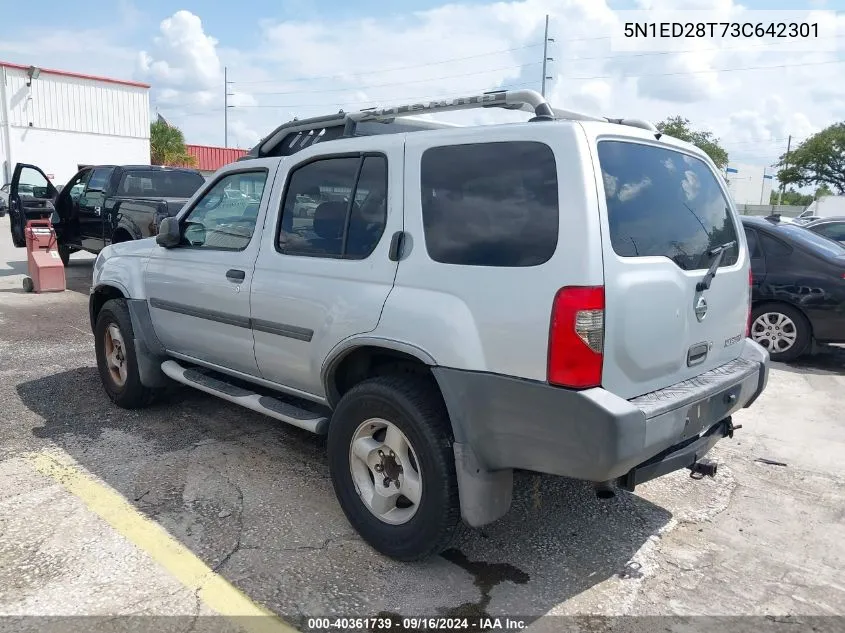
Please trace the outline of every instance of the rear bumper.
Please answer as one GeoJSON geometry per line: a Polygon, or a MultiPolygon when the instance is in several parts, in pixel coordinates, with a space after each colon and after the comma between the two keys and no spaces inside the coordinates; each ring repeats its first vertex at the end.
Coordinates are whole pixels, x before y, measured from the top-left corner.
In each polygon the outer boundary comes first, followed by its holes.
{"type": "Polygon", "coordinates": [[[452,422],[456,442],[462,451],[471,450],[479,466],[488,470],[523,469],[598,482],[626,477],[637,467],[632,480],[638,483],[687,466],[705,453],[724,435],[722,422],[735,412],[752,404],[767,385],[769,356],[762,347],[746,339],[741,357],[683,383],[628,401],[600,388],[577,391],[501,376],[441,368],[433,370],[443,393],[452,422]]]}

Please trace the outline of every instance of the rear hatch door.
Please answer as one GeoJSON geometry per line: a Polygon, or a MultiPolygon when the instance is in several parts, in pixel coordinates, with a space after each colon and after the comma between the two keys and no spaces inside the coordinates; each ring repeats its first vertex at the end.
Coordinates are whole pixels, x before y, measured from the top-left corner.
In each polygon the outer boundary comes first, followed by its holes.
{"type": "Polygon", "coordinates": [[[633,131],[630,137],[597,136],[594,143],[600,199],[605,276],[605,332],[602,386],[623,398],[631,398],[676,384],[721,365],[740,355],[745,337],[749,305],[749,262],[744,234],[723,182],[710,161],[678,142],[657,141],[652,134],[633,131]],[[729,244],[721,255],[721,262],[707,289],[700,287],[721,246],[729,244]]]}

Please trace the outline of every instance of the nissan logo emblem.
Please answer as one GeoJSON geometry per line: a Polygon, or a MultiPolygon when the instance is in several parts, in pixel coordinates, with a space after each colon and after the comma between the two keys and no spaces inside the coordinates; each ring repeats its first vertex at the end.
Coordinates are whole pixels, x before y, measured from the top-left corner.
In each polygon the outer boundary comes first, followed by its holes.
{"type": "Polygon", "coordinates": [[[694,306],[694,311],[697,319],[700,323],[705,318],[708,308],[707,302],[704,296],[699,296],[696,300],[694,306]]]}

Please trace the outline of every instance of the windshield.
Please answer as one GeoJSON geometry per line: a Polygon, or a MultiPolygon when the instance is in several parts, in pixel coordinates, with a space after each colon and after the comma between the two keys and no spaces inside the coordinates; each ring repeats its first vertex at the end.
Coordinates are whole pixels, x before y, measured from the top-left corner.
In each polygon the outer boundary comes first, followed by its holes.
{"type": "Polygon", "coordinates": [[[126,172],[122,177],[118,187],[117,195],[124,196],[174,198],[190,198],[204,182],[204,178],[199,173],[163,170],[136,170],[126,172]]]}
{"type": "MultiPolygon", "coordinates": [[[[729,204],[713,172],[703,160],[668,148],[623,141],[599,141],[598,152],[603,177],[612,247],[620,257],[664,256],[684,270],[707,269],[711,261],[709,250],[737,239],[736,229],[729,210],[729,204]]],[[[720,266],[729,266],[736,263],[739,249],[734,246],[725,252],[720,266]]]]}

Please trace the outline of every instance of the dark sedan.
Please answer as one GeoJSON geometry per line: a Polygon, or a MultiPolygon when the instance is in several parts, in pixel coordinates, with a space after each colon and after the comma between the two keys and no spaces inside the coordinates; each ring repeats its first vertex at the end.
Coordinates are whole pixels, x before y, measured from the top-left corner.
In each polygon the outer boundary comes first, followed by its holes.
{"type": "Polygon", "coordinates": [[[841,243],[845,244],[845,217],[838,217],[820,218],[804,224],[803,227],[827,238],[835,240],[841,243]]]}
{"type": "Polygon", "coordinates": [[[811,350],[813,341],[820,343],[845,343],[845,246],[796,224],[780,222],[775,219],[746,216],[742,218],[752,259],[752,299],[751,338],[768,349],[774,361],[791,361],[811,350]]]}

